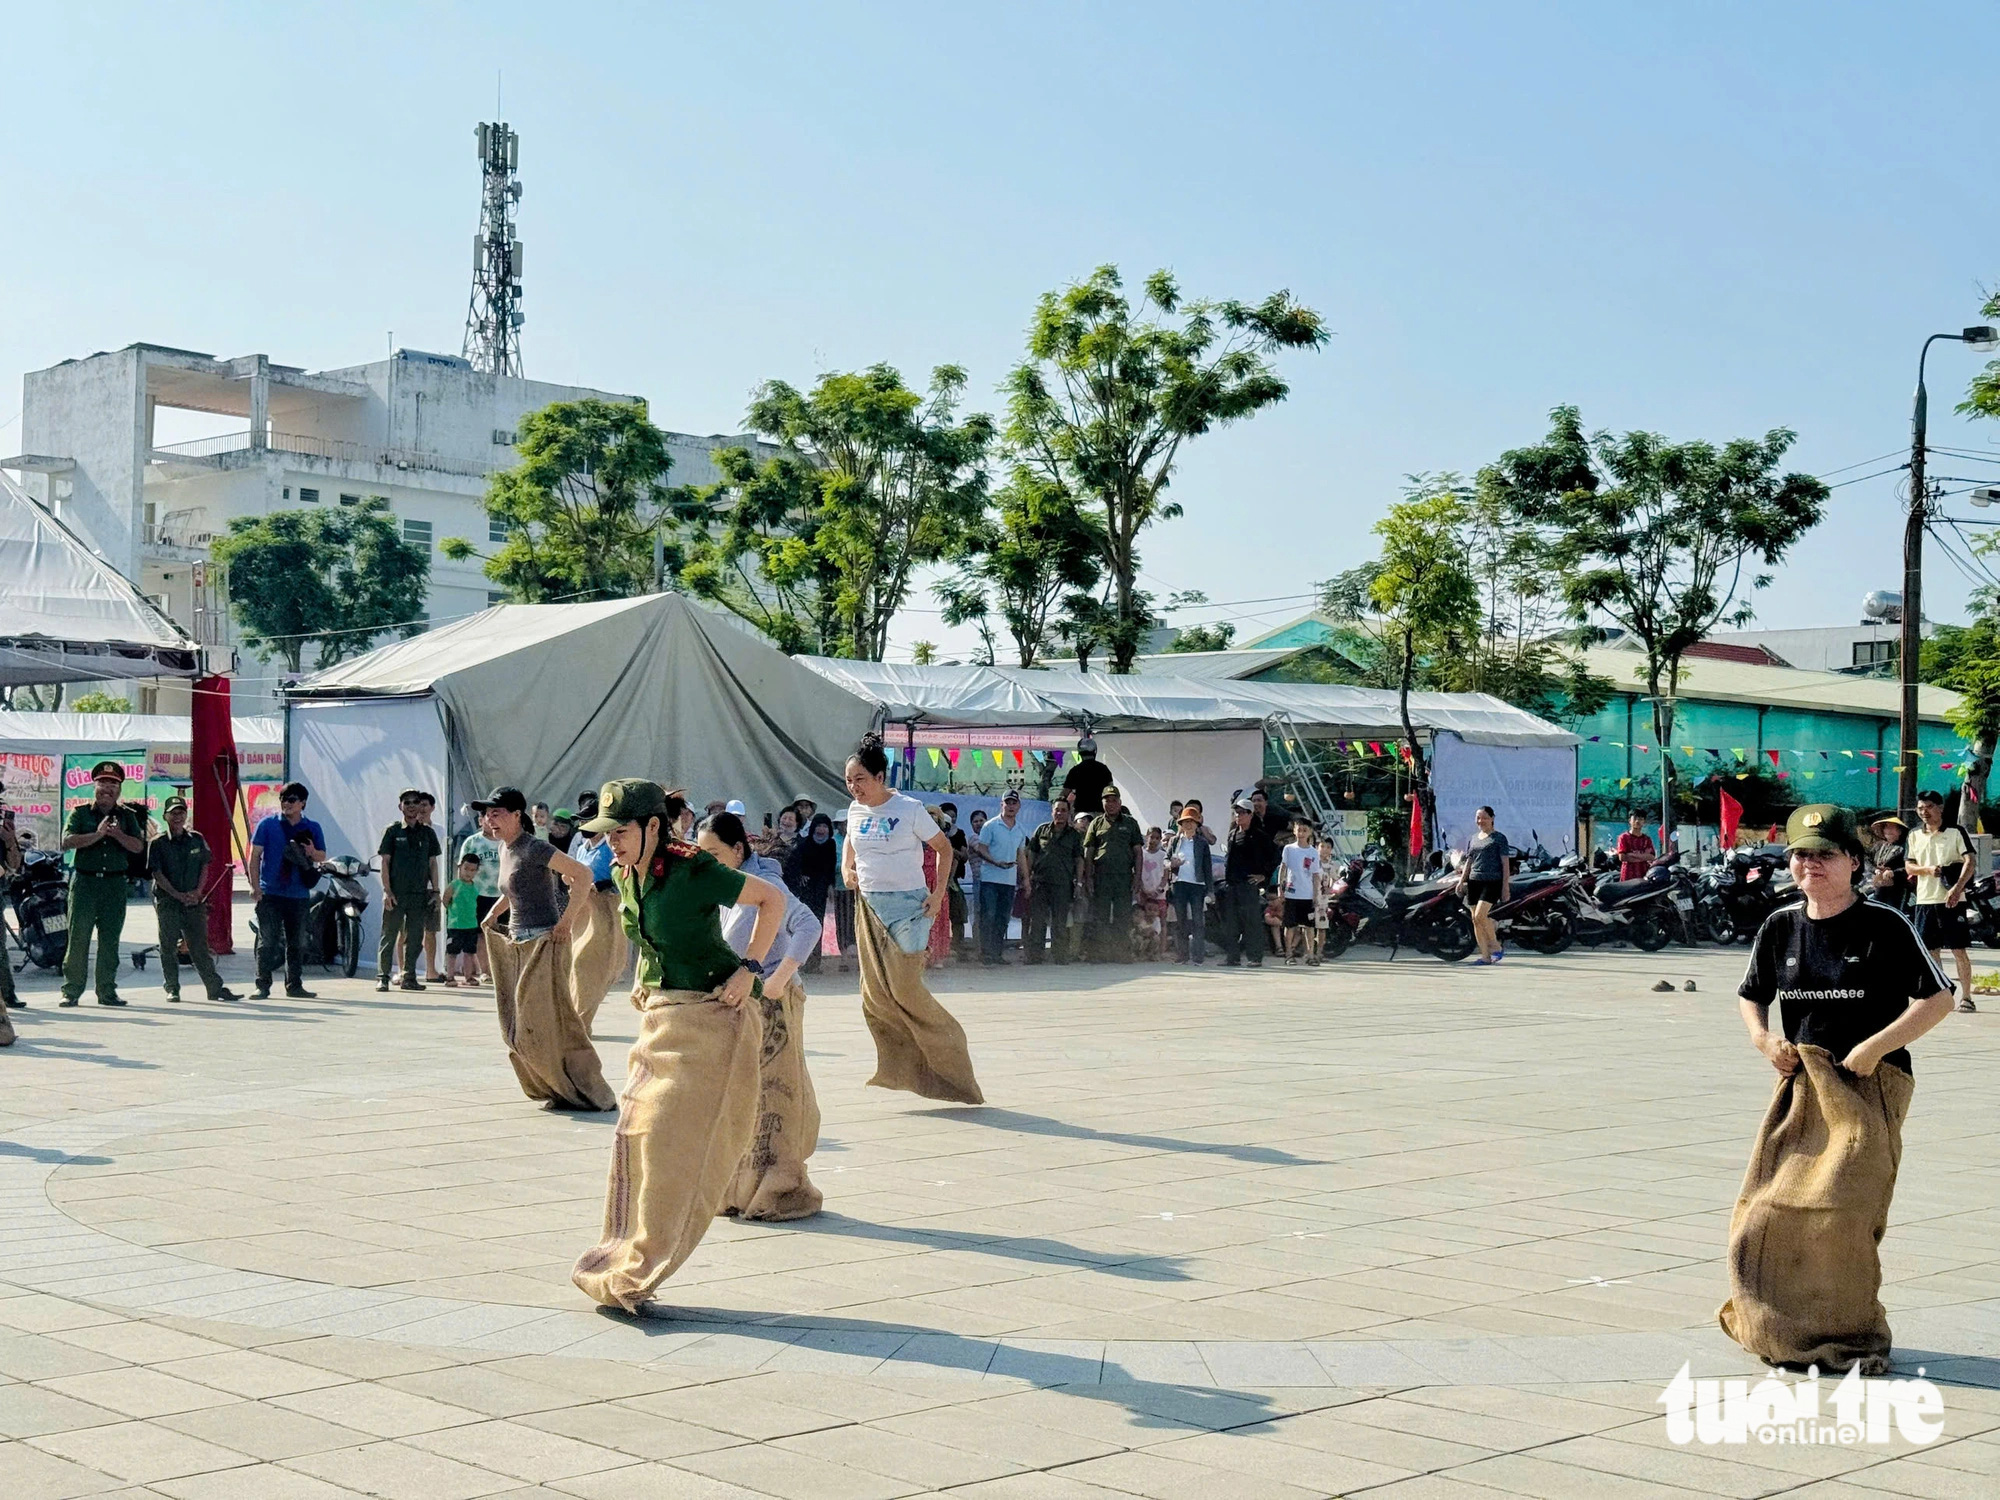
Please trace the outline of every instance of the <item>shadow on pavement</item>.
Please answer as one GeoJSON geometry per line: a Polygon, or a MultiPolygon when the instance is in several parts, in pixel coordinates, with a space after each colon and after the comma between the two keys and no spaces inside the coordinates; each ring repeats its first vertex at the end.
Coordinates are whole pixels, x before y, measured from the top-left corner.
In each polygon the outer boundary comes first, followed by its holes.
{"type": "MultiPolygon", "coordinates": [[[[1296,1408],[1279,1408],[1267,1394],[1203,1385],[1105,1377],[1116,1367],[1093,1357],[1004,1345],[1004,1340],[984,1340],[915,1325],[846,1318],[746,1313],[728,1309],[662,1306],[638,1316],[601,1306],[597,1311],[610,1321],[640,1329],[649,1337],[702,1333],[768,1341],[801,1349],[874,1355],[890,1361],[873,1374],[916,1373],[933,1369],[972,1374],[1016,1375],[1038,1387],[1058,1388],[1063,1395],[1120,1405],[1133,1415],[1138,1427],[1191,1432],[1257,1430],[1279,1418],[1295,1414],[1296,1408]]],[[[1344,1393],[1327,1388],[1328,1405],[1349,1399],[1344,1393]]]]}
{"type": "Polygon", "coordinates": [[[1892,1351],[1892,1370],[1894,1375],[1906,1378],[1915,1375],[1921,1366],[1925,1377],[1936,1385],[2000,1389],[2000,1360],[1990,1356],[1954,1354],[1943,1351],[1898,1347],[1892,1351]]]}
{"type": "Polygon", "coordinates": [[[113,1159],[108,1157],[72,1154],[63,1150],[27,1147],[10,1141],[0,1140],[0,1158],[14,1158],[55,1166],[81,1165],[87,1166],[112,1164],[113,1159]]]}
{"type": "Polygon", "coordinates": [[[967,1251],[1036,1262],[1060,1262],[1127,1279],[1160,1282],[1179,1282],[1193,1279],[1182,1267],[1181,1257],[1124,1255],[1091,1251],[1054,1239],[874,1224],[834,1212],[823,1211],[809,1218],[787,1222],[781,1232],[793,1235],[825,1234],[933,1249],[967,1251]]]}
{"type": "Polygon", "coordinates": [[[912,1112],[917,1115],[980,1124],[1017,1133],[1121,1144],[1141,1149],[1222,1156],[1250,1164],[1296,1166],[1328,1165],[1274,1148],[1197,1142],[1167,1137],[1102,1131],[1052,1118],[988,1106],[953,1106],[912,1112]]]}
{"type": "Polygon", "coordinates": [[[159,1070],[160,1064],[103,1053],[103,1044],[41,1034],[39,1025],[31,1030],[23,1030],[19,1019],[20,1012],[15,1012],[18,1051],[24,1054],[45,1053],[54,1058],[121,1069],[142,1070],[159,1070]]]}

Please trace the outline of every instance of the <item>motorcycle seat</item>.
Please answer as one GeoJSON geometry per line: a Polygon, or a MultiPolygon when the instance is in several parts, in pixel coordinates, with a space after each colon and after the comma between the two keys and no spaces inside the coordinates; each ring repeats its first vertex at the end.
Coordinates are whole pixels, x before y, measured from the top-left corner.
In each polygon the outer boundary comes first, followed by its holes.
{"type": "Polygon", "coordinates": [[[1660,893],[1665,887],[1661,881],[1643,878],[1637,880],[1602,883],[1597,889],[1596,894],[1600,903],[1607,905],[1615,904],[1636,896],[1660,893]]]}
{"type": "Polygon", "coordinates": [[[1400,912],[1407,909],[1428,893],[1404,887],[1393,887],[1385,892],[1386,907],[1392,912],[1400,912]]]}

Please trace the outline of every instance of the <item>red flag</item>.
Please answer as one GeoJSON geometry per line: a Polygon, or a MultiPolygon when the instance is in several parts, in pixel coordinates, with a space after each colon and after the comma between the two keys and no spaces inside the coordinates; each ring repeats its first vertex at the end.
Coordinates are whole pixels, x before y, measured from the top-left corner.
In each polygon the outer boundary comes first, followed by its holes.
{"type": "Polygon", "coordinates": [[[1978,794],[1972,783],[1968,780],[1961,790],[1960,823],[1966,828],[1976,832],[1980,830],[1980,803],[1978,794]]]}
{"type": "Polygon", "coordinates": [[[1379,756],[1383,753],[1380,742],[1368,742],[1371,754],[1379,756]]]}
{"type": "Polygon", "coordinates": [[[1780,765],[1780,751],[1775,749],[1770,749],[1765,752],[1768,756],[1774,767],[1780,765]]]}
{"type": "Polygon", "coordinates": [[[1719,791],[1720,804],[1720,843],[1724,849],[1733,849],[1743,810],[1741,803],[1724,790],[1719,791]]]}
{"type": "Polygon", "coordinates": [[[1413,798],[1410,828],[1409,855],[1413,860],[1422,859],[1426,851],[1422,802],[1420,798],[1413,798]]]}
{"type": "Polygon", "coordinates": [[[192,689],[190,741],[192,821],[213,852],[207,878],[209,887],[208,926],[211,952],[224,955],[233,953],[233,861],[239,852],[234,847],[233,830],[240,797],[237,758],[231,714],[231,684],[227,677],[213,676],[197,680],[192,689]]]}

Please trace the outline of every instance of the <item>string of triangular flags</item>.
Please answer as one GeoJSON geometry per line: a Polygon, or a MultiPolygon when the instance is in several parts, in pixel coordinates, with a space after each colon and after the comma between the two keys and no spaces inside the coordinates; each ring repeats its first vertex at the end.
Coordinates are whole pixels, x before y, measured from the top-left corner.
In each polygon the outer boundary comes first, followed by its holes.
{"type": "MultiPolygon", "coordinates": [[[[1024,767],[1029,758],[1039,764],[1045,761],[1054,768],[1060,768],[1068,752],[1061,750],[982,749],[967,747],[929,747],[924,750],[932,767],[945,763],[957,770],[964,762],[968,769],[981,764],[990,755],[994,767],[1004,769],[1010,761],[1016,767],[1024,767]]],[[[916,765],[917,747],[905,747],[901,753],[905,764],[916,765]]]]}
{"type": "MultiPolygon", "coordinates": [[[[1845,749],[1838,750],[1766,748],[1760,751],[1743,747],[1700,747],[1685,745],[1664,748],[1665,755],[1677,753],[1691,760],[1704,755],[1713,763],[1705,769],[1708,776],[1732,775],[1742,781],[1752,774],[1749,769],[1731,770],[1731,766],[1749,767],[1767,758],[1777,779],[1815,780],[1822,777],[1874,775],[1894,762],[1894,754],[1885,757],[1876,751],[1845,749]],[[1846,767],[1834,765],[1835,756],[1858,763],[1846,767]],[[1785,758],[1789,756],[1795,761],[1792,769],[1785,769],[1785,758]]],[[[1964,749],[1918,750],[1920,756],[1937,758],[1940,770],[1951,771],[1967,766],[1964,749]]],[[[1652,745],[1622,742],[1593,734],[1586,741],[1645,754],[1658,753],[1652,745]]],[[[1626,777],[1615,781],[1621,789],[1630,785],[1634,778],[1626,777]]],[[[1612,778],[1581,778],[1578,785],[1590,787],[1595,780],[1612,778]]]]}

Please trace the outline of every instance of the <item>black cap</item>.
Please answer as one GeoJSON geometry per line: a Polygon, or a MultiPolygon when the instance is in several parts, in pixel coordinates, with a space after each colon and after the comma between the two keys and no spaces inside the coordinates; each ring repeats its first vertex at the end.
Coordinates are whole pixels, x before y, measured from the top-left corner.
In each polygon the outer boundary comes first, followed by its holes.
{"type": "Polygon", "coordinates": [[[107,779],[114,779],[122,783],[126,779],[125,770],[122,764],[116,760],[104,760],[95,764],[91,773],[92,780],[107,779]]]}
{"type": "Polygon", "coordinates": [[[484,800],[473,800],[469,805],[475,813],[482,813],[491,809],[501,809],[524,815],[528,809],[528,803],[524,793],[518,788],[510,786],[498,786],[484,800]]]}
{"type": "Polygon", "coordinates": [[[577,793],[575,808],[577,819],[581,821],[593,818],[597,815],[600,803],[599,793],[593,790],[577,793]]]}

